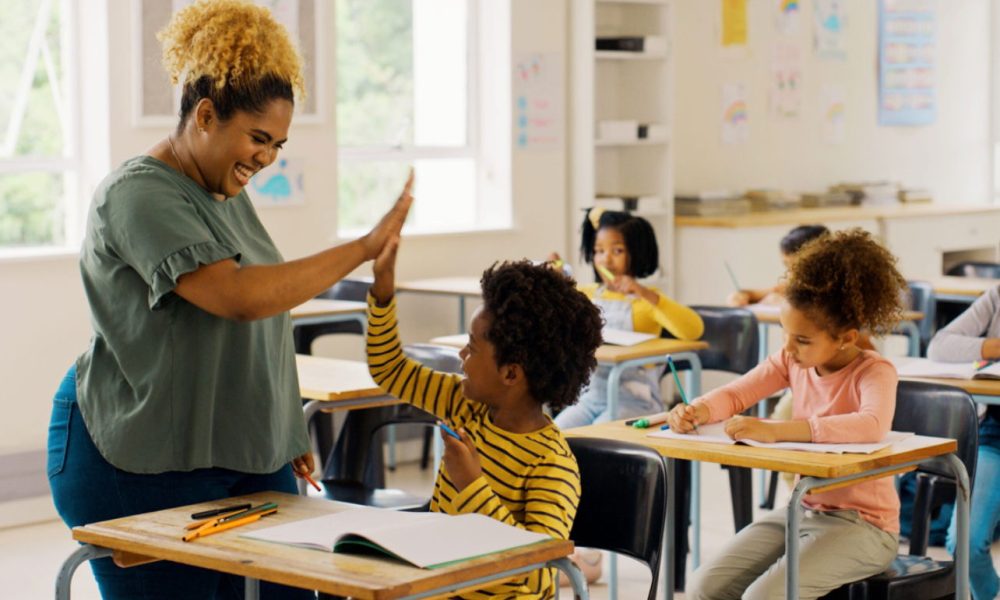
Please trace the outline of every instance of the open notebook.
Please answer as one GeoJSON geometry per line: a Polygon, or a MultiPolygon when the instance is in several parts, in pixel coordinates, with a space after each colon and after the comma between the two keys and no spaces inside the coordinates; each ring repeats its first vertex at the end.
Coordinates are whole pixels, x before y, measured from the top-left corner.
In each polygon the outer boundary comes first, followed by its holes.
{"type": "Polygon", "coordinates": [[[648,436],[692,441],[728,444],[743,444],[756,447],[795,450],[823,453],[850,453],[869,454],[905,440],[913,436],[912,433],[891,431],[882,441],[875,443],[847,443],[839,444],[823,443],[785,442],[767,443],[750,440],[733,440],[724,432],[724,422],[699,426],[697,433],[679,434],[668,429],[651,432],[648,436]]]}
{"type": "Polygon", "coordinates": [[[922,358],[900,357],[893,357],[893,361],[900,377],[920,377],[962,379],[1000,379],[1000,362],[990,362],[981,367],[978,363],[968,362],[940,362],[922,358]]]}
{"type": "Polygon", "coordinates": [[[275,526],[244,534],[243,537],[334,552],[376,554],[396,558],[421,568],[434,569],[457,562],[551,539],[548,535],[522,530],[480,514],[449,515],[438,513],[419,513],[363,507],[275,526]]]}
{"type": "Polygon", "coordinates": [[[621,346],[629,346],[638,344],[659,337],[653,334],[617,329],[605,326],[602,330],[603,343],[621,346]]]}

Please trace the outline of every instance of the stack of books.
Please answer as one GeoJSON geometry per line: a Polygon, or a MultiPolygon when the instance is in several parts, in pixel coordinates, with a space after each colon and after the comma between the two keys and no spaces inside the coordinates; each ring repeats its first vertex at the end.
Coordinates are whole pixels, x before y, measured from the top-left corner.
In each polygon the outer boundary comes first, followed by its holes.
{"type": "Polygon", "coordinates": [[[918,203],[928,203],[932,202],[933,198],[929,190],[913,188],[915,189],[900,189],[898,195],[898,200],[903,203],[909,204],[918,203]]]}
{"type": "Polygon", "coordinates": [[[692,194],[679,194],[675,196],[675,214],[681,216],[728,216],[748,213],[751,209],[751,202],[740,193],[729,191],[706,191],[692,194]]]}
{"type": "Polygon", "coordinates": [[[881,181],[872,182],[847,182],[831,186],[831,191],[842,191],[848,193],[852,199],[852,204],[883,205],[898,203],[899,184],[893,182],[881,181]]]}
{"type": "Polygon", "coordinates": [[[846,206],[852,204],[852,196],[846,192],[829,190],[825,192],[806,192],[801,194],[801,207],[808,208],[842,206],[846,206]]]}
{"type": "Polygon", "coordinates": [[[747,191],[745,195],[751,204],[751,209],[755,211],[785,210],[797,208],[801,207],[801,195],[782,190],[770,189],[756,189],[747,191]]]}
{"type": "Polygon", "coordinates": [[[610,210],[633,212],[654,213],[662,210],[663,206],[660,197],[653,195],[597,193],[593,205],[596,207],[600,207],[610,210]]]}

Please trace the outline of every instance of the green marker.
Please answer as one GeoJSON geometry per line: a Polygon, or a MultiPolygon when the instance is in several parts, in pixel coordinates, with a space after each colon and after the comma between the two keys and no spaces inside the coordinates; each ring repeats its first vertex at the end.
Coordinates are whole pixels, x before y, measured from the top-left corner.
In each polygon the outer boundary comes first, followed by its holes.
{"type": "Polygon", "coordinates": [[[596,270],[609,282],[613,282],[615,278],[614,274],[612,272],[602,265],[595,265],[596,270]]]}

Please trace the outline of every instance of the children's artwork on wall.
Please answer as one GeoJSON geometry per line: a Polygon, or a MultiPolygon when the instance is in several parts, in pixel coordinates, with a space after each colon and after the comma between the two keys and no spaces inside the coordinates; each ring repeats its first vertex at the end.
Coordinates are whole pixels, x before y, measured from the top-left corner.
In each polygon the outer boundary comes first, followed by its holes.
{"type": "Polygon", "coordinates": [[[799,30],[801,17],[801,4],[800,0],[772,0],[774,8],[775,25],[777,30],[780,34],[789,36],[797,34],[799,30]]]}
{"type": "Polygon", "coordinates": [[[553,149],[560,146],[563,138],[562,91],[560,72],[560,55],[552,53],[544,54],[531,53],[520,56],[515,62],[512,76],[513,106],[513,132],[515,148],[523,150],[544,148],[553,149]]]}
{"type": "MultiPolygon", "coordinates": [[[[155,35],[166,25],[175,12],[194,2],[194,0],[131,0],[135,26],[133,35],[135,88],[133,106],[134,125],[160,127],[176,125],[180,103],[179,89],[172,85],[161,63],[161,46],[155,35]]],[[[270,9],[276,20],[286,27],[292,40],[296,43],[304,63],[305,97],[296,99],[296,124],[321,122],[323,118],[323,82],[321,24],[325,21],[322,12],[325,2],[321,0],[253,0],[258,4],[270,9]]]]}
{"type": "Polygon", "coordinates": [[[253,176],[246,188],[255,206],[260,207],[271,207],[297,205],[302,205],[305,201],[304,178],[304,160],[297,158],[280,158],[253,176]]]}
{"type": "Polygon", "coordinates": [[[826,84],[822,88],[821,96],[822,134],[824,141],[829,144],[841,144],[845,141],[846,125],[846,95],[844,85],[826,84]]]}
{"type": "Polygon", "coordinates": [[[802,72],[801,52],[798,46],[791,42],[780,41],[775,44],[772,54],[769,101],[772,115],[782,118],[790,118],[798,116],[801,104],[802,72]]]}
{"type": "Polygon", "coordinates": [[[746,89],[744,83],[727,83],[722,85],[721,92],[721,135],[723,144],[732,145],[746,143],[749,137],[749,127],[746,89]]]}
{"type": "Polygon", "coordinates": [[[813,23],[814,50],[817,57],[827,59],[836,59],[843,60],[847,58],[846,38],[845,31],[847,24],[847,0],[814,0],[813,23]]]}
{"type": "Polygon", "coordinates": [[[878,121],[880,125],[921,125],[933,123],[936,116],[936,78],[934,57],[936,53],[935,29],[936,23],[936,3],[932,0],[879,0],[879,34],[878,38],[879,60],[879,96],[878,121]]]}
{"type": "Polygon", "coordinates": [[[748,42],[747,0],[721,0],[721,29],[720,42],[723,50],[735,50],[739,53],[745,53],[748,42]]]}

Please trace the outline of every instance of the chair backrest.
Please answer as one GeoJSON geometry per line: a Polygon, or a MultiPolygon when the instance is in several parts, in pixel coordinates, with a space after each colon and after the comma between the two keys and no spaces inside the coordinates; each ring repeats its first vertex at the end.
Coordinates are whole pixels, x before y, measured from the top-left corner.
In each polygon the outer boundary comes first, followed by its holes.
{"type": "Polygon", "coordinates": [[[339,281],[335,284],[325,291],[320,293],[317,297],[331,299],[357,301],[365,302],[367,298],[367,292],[372,283],[372,278],[346,278],[339,281]]]}
{"type": "Polygon", "coordinates": [[[1000,263],[973,261],[963,261],[954,265],[946,271],[946,275],[953,276],[971,277],[1000,279],[1000,263]]]}
{"type": "MultiPolygon", "coordinates": [[[[978,446],[978,420],[976,406],[971,396],[965,391],[955,387],[933,383],[901,380],[898,384],[896,409],[892,425],[892,430],[913,432],[920,435],[951,438],[956,439],[958,443],[956,454],[965,466],[971,483],[974,479],[978,446]]],[[[942,459],[938,458],[922,462],[918,470],[951,478],[951,471],[942,459]]]]}
{"type": "Polygon", "coordinates": [[[910,310],[924,313],[924,318],[916,322],[920,337],[920,344],[921,356],[926,355],[926,348],[935,331],[934,327],[936,315],[936,301],[932,285],[928,282],[920,281],[908,281],[907,304],[910,310]]]}
{"type": "MultiPolygon", "coordinates": [[[[322,323],[294,326],[293,333],[295,348],[297,353],[312,354],[312,343],[318,338],[325,335],[345,333],[363,335],[364,331],[361,325],[355,321],[340,321],[331,323],[322,323]]],[[[317,298],[366,302],[367,292],[372,282],[371,278],[359,278],[357,279],[343,279],[319,294],[317,298]]]]}
{"type": "MultiPolygon", "coordinates": [[[[703,369],[725,371],[743,375],[759,363],[759,331],[757,319],[750,310],[743,308],[712,306],[690,306],[703,320],[704,332],[700,340],[708,342],[709,348],[697,351],[703,369]]],[[[680,371],[690,367],[686,361],[677,361],[676,366],[680,371]]]]}
{"type": "Polygon", "coordinates": [[[579,505],[570,537],[577,546],[601,549],[627,555],[645,563],[650,569],[652,576],[648,598],[653,600],[656,595],[665,517],[667,487],[665,463],[654,450],[638,445],[604,439],[569,437],[568,443],[576,458],[580,471],[582,491],[579,505]]]}
{"type": "Polygon", "coordinates": [[[455,348],[441,345],[421,343],[405,344],[402,349],[406,356],[420,363],[437,371],[452,373],[462,373],[462,361],[459,355],[459,350],[455,348]]]}

